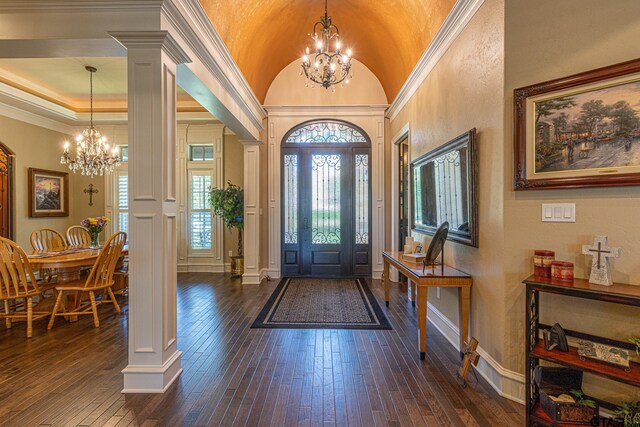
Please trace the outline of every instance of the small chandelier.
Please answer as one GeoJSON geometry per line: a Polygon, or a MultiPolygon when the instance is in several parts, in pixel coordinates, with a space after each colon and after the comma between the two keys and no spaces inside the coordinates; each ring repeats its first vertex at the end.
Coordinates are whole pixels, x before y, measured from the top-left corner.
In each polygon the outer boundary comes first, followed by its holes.
{"type": "Polygon", "coordinates": [[[341,42],[338,28],[332,24],[332,20],[327,11],[327,0],[325,0],[325,15],[320,17],[320,21],[314,24],[313,33],[308,35],[313,39],[315,53],[311,54],[308,46],[302,58],[302,69],[305,75],[308,80],[305,86],[309,86],[309,80],[312,88],[317,84],[327,89],[332,86],[343,82],[347,84],[352,76],[350,72],[352,55],[351,49],[346,49],[345,53],[342,53],[343,47],[341,42]],[[335,51],[331,51],[330,43],[333,39],[335,51]],[[320,32],[317,31],[321,27],[320,32]]]}
{"type": "Polygon", "coordinates": [[[82,175],[90,176],[92,178],[97,175],[101,176],[106,173],[111,173],[115,168],[121,164],[119,152],[117,145],[111,149],[105,137],[94,127],[93,120],[93,74],[98,70],[94,67],[85,65],[85,69],[90,73],[90,126],[84,130],[76,138],[76,158],[71,158],[69,151],[70,146],[69,142],[65,142],[64,149],[60,162],[62,164],[68,164],[70,169],[74,172],[81,171],[82,175]]]}

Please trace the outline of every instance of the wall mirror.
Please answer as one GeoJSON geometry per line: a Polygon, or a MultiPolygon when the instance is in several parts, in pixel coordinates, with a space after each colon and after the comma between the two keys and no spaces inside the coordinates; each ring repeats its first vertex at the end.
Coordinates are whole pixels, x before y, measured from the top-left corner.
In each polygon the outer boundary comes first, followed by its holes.
{"type": "Polygon", "coordinates": [[[478,248],[477,180],[478,176],[476,132],[474,128],[412,162],[411,167],[412,199],[412,230],[432,236],[442,222],[447,221],[450,225],[448,239],[478,248]]]}

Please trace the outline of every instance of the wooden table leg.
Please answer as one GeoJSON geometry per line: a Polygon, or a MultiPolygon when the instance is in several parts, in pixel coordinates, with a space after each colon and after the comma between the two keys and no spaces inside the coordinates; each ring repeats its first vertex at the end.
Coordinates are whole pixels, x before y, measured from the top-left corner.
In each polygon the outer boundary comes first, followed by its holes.
{"type": "Polygon", "coordinates": [[[408,286],[410,287],[412,306],[415,307],[416,305],[416,290],[417,284],[408,279],[408,286]]]}
{"type": "Polygon", "coordinates": [[[385,296],[385,301],[386,307],[389,307],[390,292],[389,275],[389,264],[385,259],[383,262],[383,267],[382,280],[384,288],[385,296]]]}
{"type": "Polygon", "coordinates": [[[462,358],[464,354],[463,353],[464,343],[467,339],[469,334],[469,320],[470,304],[470,300],[471,286],[462,286],[459,290],[459,308],[460,330],[460,337],[459,335],[460,343],[460,357],[462,358]]]}
{"type": "Polygon", "coordinates": [[[428,288],[425,286],[419,286],[417,283],[414,285],[418,287],[417,291],[418,303],[418,327],[419,331],[418,336],[418,343],[420,360],[424,360],[426,351],[426,342],[427,310],[427,292],[428,288]]]}

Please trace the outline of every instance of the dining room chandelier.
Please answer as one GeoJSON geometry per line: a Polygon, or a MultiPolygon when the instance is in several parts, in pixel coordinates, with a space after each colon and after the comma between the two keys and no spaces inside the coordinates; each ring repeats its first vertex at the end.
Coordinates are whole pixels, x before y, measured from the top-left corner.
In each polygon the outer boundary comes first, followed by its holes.
{"type": "Polygon", "coordinates": [[[328,17],[327,0],[325,0],[325,12],[318,22],[314,23],[313,33],[309,35],[313,41],[313,53],[308,46],[302,58],[302,69],[307,79],[305,85],[313,87],[317,84],[327,89],[335,85],[343,82],[347,85],[352,77],[351,70],[351,65],[352,53],[351,49],[344,50],[343,46],[337,26],[333,25],[331,16],[328,17]]]}
{"type": "Polygon", "coordinates": [[[90,75],[90,123],[89,127],[83,130],[76,138],[76,158],[70,156],[70,144],[67,140],[64,145],[64,149],[60,163],[67,164],[74,173],[80,171],[82,175],[90,176],[92,178],[97,175],[103,176],[105,174],[111,173],[115,168],[121,164],[118,146],[111,148],[107,142],[106,137],[102,135],[100,131],[94,127],[93,120],[93,74],[98,70],[92,66],[84,66],[90,75]]]}

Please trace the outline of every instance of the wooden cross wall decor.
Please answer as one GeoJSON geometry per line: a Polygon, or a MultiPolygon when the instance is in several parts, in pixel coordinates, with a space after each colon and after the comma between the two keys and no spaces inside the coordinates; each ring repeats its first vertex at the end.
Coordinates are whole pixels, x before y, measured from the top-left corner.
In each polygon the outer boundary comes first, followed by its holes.
{"type": "Polygon", "coordinates": [[[591,271],[589,281],[591,283],[608,286],[613,285],[610,266],[610,258],[618,258],[620,255],[620,249],[611,247],[608,246],[608,236],[595,236],[594,243],[593,245],[582,245],[582,254],[593,256],[591,271]]]}
{"type": "Polygon", "coordinates": [[[469,371],[472,365],[477,366],[480,356],[477,351],[478,344],[478,340],[470,336],[464,344],[465,347],[463,359],[460,367],[458,371],[458,375],[462,381],[462,388],[466,387],[467,383],[466,380],[469,371]]]}
{"type": "Polygon", "coordinates": [[[89,206],[93,206],[93,195],[98,193],[99,191],[96,189],[95,189],[93,184],[89,184],[89,186],[88,188],[83,190],[85,194],[89,194],[89,206]]]}

